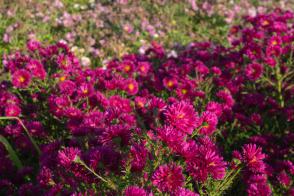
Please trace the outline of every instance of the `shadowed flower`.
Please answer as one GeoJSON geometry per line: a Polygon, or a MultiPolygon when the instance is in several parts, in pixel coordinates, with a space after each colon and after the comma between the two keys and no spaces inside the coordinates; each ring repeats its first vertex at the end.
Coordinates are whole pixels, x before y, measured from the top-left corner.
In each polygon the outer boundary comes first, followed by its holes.
{"type": "Polygon", "coordinates": [[[226,164],[221,156],[219,156],[215,150],[206,146],[197,146],[194,150],[194,155],[186,160],[187,165],[187,169],[190,174],[194,179],[196,181],[201,182],[205,182],[207,179],[209,174],[211,175],[213,179],[219,180],[223,179],[225,175],[226,165],[226,164]]]}
{"type": "Polygon", "coordinates": [[[38,79],[44,80],[46,76],[47,73],[46,72],[42,64],[37,60],[31,59],[33,60],[30,60],[26,66],[27,69],[30,70],[31,73],[33,77],[40,78],[38,79]]]}
{"type": "Polygon", "coordinates": [[[132,171],[142,171],[144,169],[146,162],[148,154],[148,152],[144,145],[142,144],[136,144],[132,146],[130,150],[131,156],[131,167],[132,171]]]}
{"type": "Polygon", "coordinates": [[[162,165],[153,173],[152,180],[153,185],[157,187],[160,190],[164,192],[173,192],[182,186],[184,182],[184,177],[182,173],[182,169],[181,167],[174,164],[171,164],[167,165],[162,165]]]}
{"type": "Polygon", "coordinates": [[[260,78],[263,72],[263,66],[261,64],[255,63],[250,63],[252,64],[248,64],[245,70],[245,73],[248,78],[253,81],[254,81],[260,78]]]}
{"type": "Polygon", "coordinates": [[[181,188],[180,188],[176,190],[174,194],[171,195],[173,196],[199,196],[199,194],[193,192],[187,189],[181,188]]]}

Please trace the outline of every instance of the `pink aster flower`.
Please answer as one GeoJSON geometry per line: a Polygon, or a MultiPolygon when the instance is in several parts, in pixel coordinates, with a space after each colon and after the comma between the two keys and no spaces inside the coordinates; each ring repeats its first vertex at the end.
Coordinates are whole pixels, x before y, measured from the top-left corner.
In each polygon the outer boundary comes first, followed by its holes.
{"type": "Polygon", "coordinates": [[[90,95],[94,92],[94,87],[89,83],[82,83],[78,88],[78,95],[81,97],[86,97],[90,95]]]}
{"type": "Polygon", "coordinates": [[[206,111],[208,111],[216,114],[217,117],[220,117],[222,113],[222,108],[221,104],[213,101],[212,101],[208,102],[208,103],[206,107],[206,111]]]}
{"type": "Polygon", "coordinates": [[[16,117],[20,115],[21,114],[21,110],[20,107],[14,104],[10,104],[6,106],[5,109],[5,116],[12,116],[16,117]]]}
{"type": "Polygon", "coordinates": [[[220,180],[224,178],[225,174],[226,167],[226,163],[224,162],[222,157],[218,155],[218,153],[213,149],[206,146],[197,146],[199,147],[192,152],[194,152],[193,156],[188,158],[188,160],[186,160],[187,165],[187,169],[190,174],[194,179],[195,181],[204,182],[208,179],[208,175],[211,175],[213,179],[220,180]]]}
{"type": "Polygon", "coordinates": [[[170,164],[168,165],[162,165],[153,173],[152,180],[153,185],[157,187],[160,190],[164,192],[172,192],[183,186],[184,181],[184,177],[182,173],[182,169],[181,167],[174,164],[170,164]]]}
{"type": "Polygon", "coordinates": [[[248,64],[245,70],[245,73],[248,78],[253,81],[254,81],[260,78],[263,72],[263,66],[261,64],[255,63],[250,63],[252,64],[248,64]]]}
{"type": "Polygon", "coordinates": [[[279,173],[277,177],[278,180],[280,184],[284,185],[285,186],[289,186],[291,182],[291,179],[289,175],[286,175],[288,174],[284,171],[283,171],[279,173]]]}
{"type": "Polygon", "coordinates": [[[148,154],[148,152],[144,145],[145,144],[136,144],[132,146],[130,150],[131,156],[131,167],[132,171],[142,171],[144,169],[146,162],[148,154]]]}
{"type": "Polygon", "coordinates": [[[140,75],[146,77],[149,71],[151,66],[149,62],[139,62],[137,68],[138,71],[140,75]]]}
{"type": "Polygon", "coordinates": [[[146,196],[148,195],[146,191],[144,189],[137,186],[128,186],[124,191],[124,195],[127,196],[146,196]]]}
{"type": "Polygon", "coordinates": [[[172,150],[177,152],[178,151],[181,149],[182,142],[184,141],[184,134],[181,132],[170,126],[164,126],[164,127],[157,130],[158,134],[158,138],[168,145],[168,147],[172,149],[172,150]]]}
{"type": "Polygon", "coordinates": [[[79,157],[80,157],[81,152],[80,151],[78,148],[71,147],[67,147],[64,149],[59,151],[58,154],[59,163],[63,166],[67,168],[79,157]]]}
{"type": "Polygon", "coordinates": [[[265,166],[263,162],[264,157],[265,159],[265,154],[262,153],[262,149],[254,144],[246,144],[242,149],[242,162],[244,162],[250,171],[256,172],[264,170],[265,166]]]}
{"type": "Polygon", "coordinates": [[[199,194],[193,192],[187,189],[183,188],[180,188],[176,190],[174,194],[171,195],[173,196],[199,196],[199,194]]]}
{"type": "Polygon", "coordinates": [[[134,71],[134,67],[135,67],[133,62],[128,60],[126,60],[122,62],[119,67],[121,71],[125,72],[126,73],[132,73],[134,71]]]}
{"type": "Polygon", "coordinates": [[[178,82],[177,81],[175,78],[170,78],[166,77],[163,79],[163,83],[164,87],[168,89],[169,90],[171,90],[177,87],[178,82]]]}
{"type": "Polygon", "coordinates": [[[41,43],[35,40],[32,39],[28,41],[27,44],[27,48],[31,51],[35,51],[41,48],[41,43]]]}
{"type": "Polygon", "coordinates": [[[47,73],[46,72],[42,64],[37,60],[31,59],[33,60],[30,60],[26,66],[27,69],[31,71],[32,76],[43,80],[45,79],[47,73]]]}
{"type": "Polygon", "coordinates": [[[20,70],[15,71],[12,76],[12,84],[16,87],[21,88],[25,88],[29,86],[31,81],[31,76],[29,72],[24,69],[20,69],[20,70]]]}
{"type": "Polygon", "coordinates": [[[199,131],[200,134],[209,135],[210,135],[216,130],[217,122],[218,124],[218,119],[215,113],[209,112],[210,111],[206,111],[204,112],[203,112],[200,118],[200,120],[202,124],[201,129],[199,131]]]}
{"type": "Polygon", "coordinates": [[[139,89],[138,84],[136,81],[137,80],[131,79],[127,79],[124,83],[123,89],[130,95],[134,95],[137,94],[139,89]]]}
{"type": "Polygon", "coordinates": [[[65,95],[70,96],[73,94],[76,89],[76,84],[70,80],[66,80],[59,82],[58,85],[60,92],[65,95]]]}
{"type": "Polygon", "coordinates": [[[168,107],[164,114],[166,118],[166,122],[184,133],[192,134],[193,130],[198,126],[199,126],[199,120],[197,114],[194,109],[193,105],[187,102],[181,101],[182,102],[175,103],[168,107]]]}

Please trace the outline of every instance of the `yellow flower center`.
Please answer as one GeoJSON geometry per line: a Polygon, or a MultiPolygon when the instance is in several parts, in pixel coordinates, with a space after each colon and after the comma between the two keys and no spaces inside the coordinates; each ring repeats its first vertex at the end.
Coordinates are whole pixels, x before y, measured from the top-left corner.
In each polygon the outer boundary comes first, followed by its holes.
{"type": "Polygon", "coordinates": [[[138,102],[138,106],[141,108],[145,107],[144,106],[143,102],[138,102]]]}
{"type": "Polygon", "coordinates": [[[183,89],[181,90],[182,94],[187,94],[188,90],[187,92],[187,89],[183,89]]]}
{"type": "Polygon", "coordinates": [[[124,68],[124,69],[126,72],[130,71],[131,67],[130,65],[126,65],[124,68]]]}
{"type": "Polygon", "coordinates": [[[172,87],[173,86],[173,82],[172,81],[168,81],[167,85],[168,87],[172,87]]]}
{"type": "Polygon", "coordinates": [[[144,66],[141,66],[140,69],[143,73],[145,70],[146,70],[144,66]]]}
{"type": "Polygon", "coordinates": [[[19,77],[19,82],[23,83],[25,80],[26,79],[22,76],[19,77]]]}
{"type": "Polygon", "coordinates": [[[273,42],[272,40],[272,45],[274,45],[274,46],[278,44],[276,40],[274,40],[273,42]]]}
{"type": "Polygon", "coordinates": [[[177,118],[180,119],[184,118],[185,115],[182,113],[178,115],[177,118]]]}
{"type": "Polygon", "coordinates": [[[61,63],[62,63],[63,66],[67,67],[69,63],[68,63],[67,59],[63,59],[61,63]]]}
{"type": "Polygon", "coordinates": [[[254,163],[257,161],[256,156],[252,157],[254,158],[249,162],[249,164],[254,163]]]}
{"type": "Polygon", "coordinates": [[[67,78],[65,76],[61,76],[59,79],[61,81],[63,81],[67,78]]]}
{"type": "Polygon", "coordinates": [[[88,89],[84,89],[82,90],[83,94],[87,94],[88,93],[88,89]]]}
{"type": "Polygon", "coordinates": [[[264,20],[262,23],[262,26],[266,26],[269,25],[269,21],[268,20],[264,20]]]}
{"type": "Polygon", "coordinates": [[[134,90],[135,87],[134,84],[130,83],[131,84],[128,84],[129,91],[130,89],[131,91],[134,90]]]}

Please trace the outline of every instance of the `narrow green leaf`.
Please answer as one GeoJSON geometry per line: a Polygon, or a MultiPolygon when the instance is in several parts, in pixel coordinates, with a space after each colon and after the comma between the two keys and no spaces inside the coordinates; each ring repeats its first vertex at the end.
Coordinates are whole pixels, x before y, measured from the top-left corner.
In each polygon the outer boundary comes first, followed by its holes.
{"type": "Polygon", "coordinates": [[[16,153],[11,146],[6,138],[1,135],[0,136],[0,141],[5,147],[8,153],[11,160],[18,169],[21,169],[23,167],[21,162],[16,153]]]}

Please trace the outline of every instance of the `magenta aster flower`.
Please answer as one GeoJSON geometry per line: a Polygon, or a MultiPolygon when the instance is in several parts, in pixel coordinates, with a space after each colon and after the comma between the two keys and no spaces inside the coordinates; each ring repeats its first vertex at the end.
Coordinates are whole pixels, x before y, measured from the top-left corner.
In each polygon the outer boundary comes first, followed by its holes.
{"type": "Polygon", "coordinates": [[[208,102],[208,103],[206,107],[206,111],[208,111],[216,114],[217,117],[220,117],[222,113],[222,108],[221,104],[213,101],[212,101],[208,102]]]}
{"type": "Polygon", "coordinates": [[[16,117],[20,115],[21,114],[21,110],[20,107],[14,104],[10,104],[6,106],[5,109],[5,116],[14,116],[16,117]]]}
{"type": "Polygon", "coordinates": [[[137,68],[138,71],[141,76],[146,77],[149,71],[151,66],[149,62],[139,62],[137,68]]]}
{"type": "Polygon", "coordinates": [[[166,77],[163,79],[163,83],[164,87],[168,89],[169,90],[171,90],[177,87],[178,82],[177,81],[175,78],[170,78],[166,77]]]}
{"type": "Polygon", "coordinates": [[[193,156],[186,160],[187,165],[187,169],[190,174],[194,179],[195,181],[204,182],[207,180],[209,174],[211,175],[213,179],[220,180],[224,178],[225,174],[226,167],[226,163],[224,162],[222,157],[218,155],[216,151],[206,146],[198,146],[193,156]]]}
{"type": "Polygon", "coordinates": [[[160,139],[167,144],[169,148],[170,148],[174,151],[177,151],[181,149],[182,142],[184,141],[184,134],[181,132],[170,126],[164,126],[164,127],[157,130],[159,139],[160,139]]]}
{"type": "Polygon", "coordinates": [[[41,43],[35,40],[32,39],[28,41],[27,44],[27,48],[31,51],[35,51],[41,48],[41,43]]]}
{"type": "Polygon", "coordinates": [[[288,175],[287,174],[285,171],[283,171],[279,173],[277,177],[277,179],[279,182],[281,184],[285,186],[289,186],[291,182],[291,177],[288,175]]]}
{"type": "Polygon", "coordinates": [[[201,129],[199,131],[200,134],[209,135],[211,135],[215,130],[218,122],[218,118],[217,117],[214,113],[208,111],[204,111],[206,112],[203,112],[200,118],[200,120],[202,124],[201,129]]]}
{"type": "Polygon", "coordinates": [[[182,169],[181,167],[174,164],[170,164],[168,165],[162,165],[153,173],[152,180],[153,185],[157,187],[160,190],[164,192],[173,192],[179,188],[182,187],[183,184],[185,179],[182,173],[182,169]]]}
{"type": "Polygon", "coordinates": [[[253,81],[254,81],[260,78],[263,72],[263,66],[261,64],[255,63],[250,63],[252,64],[248,64],[245,70],[245,73],[248,78],[253,81]]]}
{"type": "Polygon", "coordinates": [[[272,193],[270,188],[268,184],[265,182],[253,182],[249,184],[246,191],[247,191],[248,196],[268,196],[273,195],[270,193],[272,193]]]}
{"type": "Polygon", "coordinates": [[[132,171],[142,171],[144,169],[146,162],[148,154],[148,152],[144,145],[145,144],[136,144],[132,146],[130,150],[131,156],[131,167],[132,171]]]}
{"type": "Polygon", "coordinates": [[[43,80],[45,79],[47,73],[46,72],[42,64],[37,60],[31,59],[26,66],[27,69],[31,71],[32,76],[43,80]]]}
{"type": "Polygon", "coordinates": [[[65,80],[58,83],[58,85],[59,89],[62,94],[70,96],[75,92],[76,88],[76,84],[70,80],[65,80]]]}
{"type": "Polygon", "coordinates": [[[126,79],[128,80],[124,81],[123,88],[129,95],[133,95],[137,94],[139,89],[138,84],[136,81],[137,80],[131,79],[126,79]]]}
{"type": "Polygon", "coordinates": [[[67,168],[79,157],[80,157],[81,152],[80,151],[78,148],[71,147],[67,147],[63,149],[58,152],[58,157],[60,165],[61,165],[67,168]]]}
{"type": "Polygon", "coordinates": [[[146,191],[144,189],[137,186],[128,186],[124,191],[124,195],[127,196],[146,196],[148,195],[146,191]]]}
{"type": "Polygon", "coordinates": [[[242,161],[245,163],[249,170],[254,172],[263,171],[265,167],[263,160],[265,158],[265,154],[262,153],[262,149],[254,144],[246,144],[242,149],[242,161]]]}
{"type": "Polygon", "coordinates": [[[173,196],[198,196],[200,195],[189,190],[182,188],[180,188],[176,190],[174,194],[171,195],[173,196]]]}
{"type": "Polygon", "coordinates": [[[28,87],[31,81],[31,76],[29,72],[24,69],[20,69],[20,70],[15,71],[12,76],[12,84],[16,87],[20,88],[24,88],[28,87]]]}
{"type": "Polygon", "coordinates": [[[187,102],[181,101],[182,102],[175,103],[168,107],[164,114],[166,118],[166,122],[184,133],[192,134],[193,130],[198,126],[199,126],[199,120],[195,111],[192,105],[187,102]]]}

